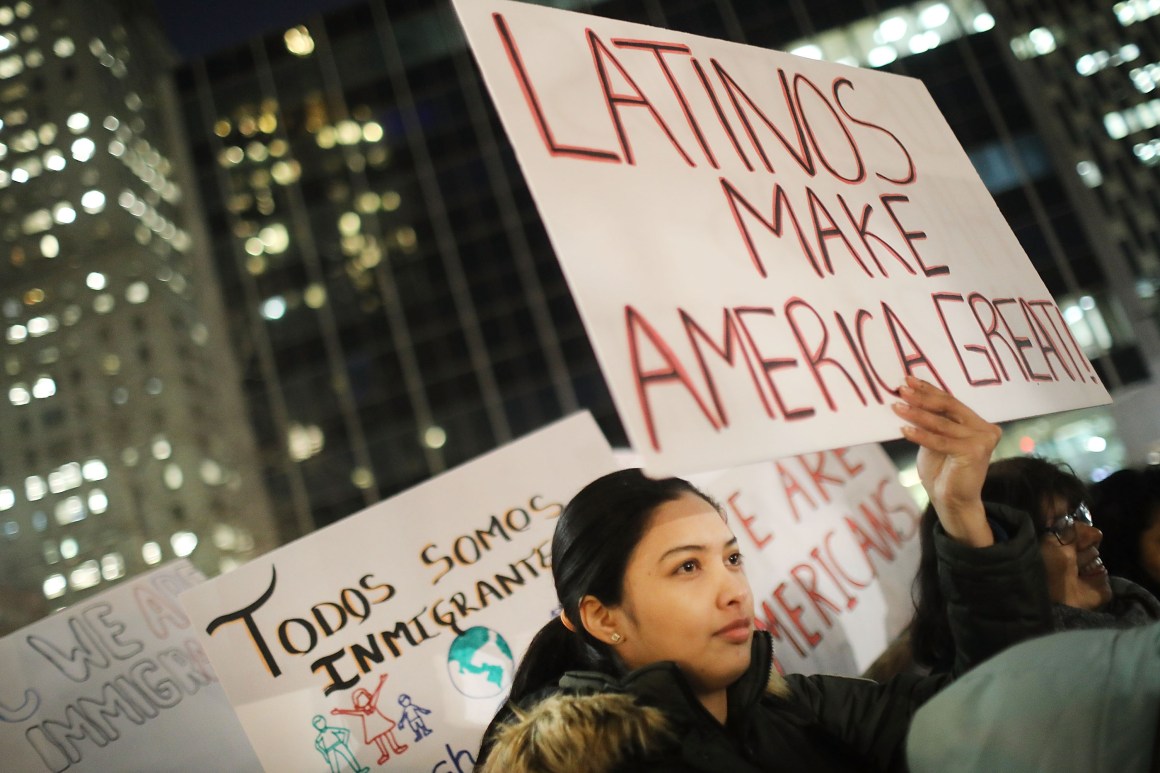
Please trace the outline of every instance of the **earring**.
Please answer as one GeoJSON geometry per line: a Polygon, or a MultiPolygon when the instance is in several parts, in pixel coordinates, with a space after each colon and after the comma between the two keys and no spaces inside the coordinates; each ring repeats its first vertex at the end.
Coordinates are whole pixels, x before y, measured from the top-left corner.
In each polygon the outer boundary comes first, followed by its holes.
{"type": "Polygon", "coordinates": [[[618,632],[614,632],[609,636],[613,644],[619,643],[623,637],[618,632]]]}

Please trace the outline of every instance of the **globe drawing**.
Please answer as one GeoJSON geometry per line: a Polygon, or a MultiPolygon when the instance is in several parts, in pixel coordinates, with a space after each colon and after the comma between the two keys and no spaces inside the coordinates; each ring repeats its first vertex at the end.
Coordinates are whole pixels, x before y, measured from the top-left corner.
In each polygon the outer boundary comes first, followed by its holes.
{"type": "Polygon", "coordinates": [[[448,670],[452,684],[463,695],[478,699],[490,698],[504,693],[510,685],[514,671],[514,660],[509,645],[499,633],[486,627],[477,626],[466,630],[452,642],[448,656],[448,670]]]}

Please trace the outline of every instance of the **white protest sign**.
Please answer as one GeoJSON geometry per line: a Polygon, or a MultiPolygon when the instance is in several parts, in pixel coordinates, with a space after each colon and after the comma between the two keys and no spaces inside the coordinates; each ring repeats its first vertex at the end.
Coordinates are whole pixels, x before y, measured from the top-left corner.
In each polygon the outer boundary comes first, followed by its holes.
{"type": "Polygon", "coordinates": [[[922,84],[913,79],[625,22],[504,0],[455,0],[455,5],[567,277],[631,442],[650,470],[679,473],[722,468],[805,452],[898,437],[900,422],[888,407],[906,372],[947,388],[991,422],[1109,402],[1108,396],[1042,282],[922,84]]]}
{"type": "Polygon", "coordinates": [[[556,520],[564,504],[588,482],[616,468],[610,448],[589,413],[565,419],[275,551],[183,595],[181,601],[203,635],[204,646],[265,768],[283,772],[377,770],[470,772],[483,731],[507,693],[517,657],[558,608],[550,570],[550,544],[556,520]]]}
{"type": "Polygon", "coordinates": [[[204,581],[203,575],[183,559],[120,584],[0,640],[0,768],[29,773],[41,771],[80,773],[155,773],[159,771],[261,771],[261,767],[178,600],[179,593],[204,581]]]}
{"type": "Polygon", "coordinates": [[[920,555],[918,532],[920,513],[913,499],[897,481],[897,471],[888,455],[875,444],[811,453],[729,471],[698,481],[703,489],[719,501],[741,546],[754,595],[757,623],[774,634],[778,659],[788,672],[861,675],[910,621],[914,609],[910,590],[920,555]]]}

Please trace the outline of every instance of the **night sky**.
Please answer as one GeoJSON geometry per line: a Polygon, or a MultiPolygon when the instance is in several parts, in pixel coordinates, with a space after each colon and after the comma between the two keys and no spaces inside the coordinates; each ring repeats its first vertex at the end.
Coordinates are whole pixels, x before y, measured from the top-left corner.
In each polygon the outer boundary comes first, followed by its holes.
{"type": "Polygon", "coordinates": [[[354,0],[154,0],[162,25],[176,51],[183,60],[195,59],[214,52],[237,45],[255,36],[275,30],[289,27],[308,19],[314,14],[351,4],[354,0]]]}

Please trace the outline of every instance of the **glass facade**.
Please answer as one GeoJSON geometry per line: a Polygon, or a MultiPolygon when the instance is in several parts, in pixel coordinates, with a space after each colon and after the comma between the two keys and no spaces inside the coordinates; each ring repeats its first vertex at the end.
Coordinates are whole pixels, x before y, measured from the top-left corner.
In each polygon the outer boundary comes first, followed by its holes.
{"type": "MultiPolygon", "coordinates": [[[[613,443],[623,443],[622,430],[542,226],[449,4],[364,0],[182,67],[177,81],[227,302],[232,337],[238,344],[266,476],[288,533],[328,523],[583,406],[592,410],[613,443]]],[[[1091,152],[1079,156],[1060,145],[1040,95],[1022,85],[1029,68],[1059,68],[1058,56],[1072,45],[1049,24],[1013,25],[1006,13],[981,0],[909,2],[714,0],[597,0],[553,5],[910,75],[925,82],[1103,378],[1114,389],[1150,384],[1153,343],[1106,258],[1105,240],[1085,196],[1115,191],[1122,170],[1091,152]]],[[[1012,426],[1013,454],[1031,447],[1063,455],[1092,477],[1128,460],[1110,413],[1098,410],[1012,426]],[[1089,431],[1107,441],[1075,444],[1067,438],[1089,431]]],[[[1090,79],[1112,68],[1139,86],[1149,78],[1144,43],[1134,55],[1126,37],[1090,50],[1090,79]]],[[[1143,147],[1132,156],[1133,176],[1160,157],[1143,147]]],[[[1077,51],[1060,82],[1080,78],[1077,51]]]]}

